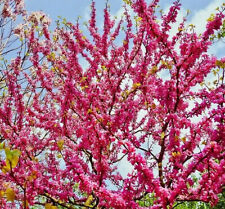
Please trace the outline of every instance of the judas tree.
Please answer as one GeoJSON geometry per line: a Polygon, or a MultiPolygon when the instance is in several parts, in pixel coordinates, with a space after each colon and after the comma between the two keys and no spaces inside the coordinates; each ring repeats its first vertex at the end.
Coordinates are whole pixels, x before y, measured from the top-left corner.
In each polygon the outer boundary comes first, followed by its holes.
{"type": "Polygon", "coordinates": [[[180,23],[175,34],[171,34],[171,29],[177,21],[177,16],[181,6],[178,0],[174,2],[167,13],[158,13],[158,0],[148,4],[143,0],[130,0],[125,2],[123,17],[119,21],[112,18],[107,4],[104,10],[104,22],[102,30],[97,27],[95,3],[92,1],[90,19],[83,31],[79,22],[71,23],[64,20],[62,24],[58,23],[56,29],[51,33],[48,28],[50,23],[45,14],[38,12],[23,16],[23,22],[12,31],[20,39],[16,43],[23,43],[22,48],[5,68],[1,68],[5,87],[1,90],[0,121],[1,146],[0,199],[1,208],[45,208],[49,209],[62,208],[114,208],[119,209],[148,207],[154,209],[176,208],[177,204],[188,201],[201,201],[216,204],[218,200],[217,195],[222,192],[225,182],[225,106],[225,89],[224,85],[225,61],[207,53],[213,36],[220,31],[224,22],[224,5],[218,9],[216,14],[209,18],[204,32],[200,35],[196,33],[193,25],[188,25],[185,18],[180,23]]]}

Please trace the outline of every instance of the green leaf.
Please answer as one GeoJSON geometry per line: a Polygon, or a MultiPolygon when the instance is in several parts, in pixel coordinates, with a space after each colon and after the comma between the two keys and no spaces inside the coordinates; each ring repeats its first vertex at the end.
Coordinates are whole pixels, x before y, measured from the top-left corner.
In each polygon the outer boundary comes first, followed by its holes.
{"type": "Polygon", "coordinates": [[[5,142],[1,142],[3,143],[0,143],[0,150],[4,149],[5,147],[5,142]]]}

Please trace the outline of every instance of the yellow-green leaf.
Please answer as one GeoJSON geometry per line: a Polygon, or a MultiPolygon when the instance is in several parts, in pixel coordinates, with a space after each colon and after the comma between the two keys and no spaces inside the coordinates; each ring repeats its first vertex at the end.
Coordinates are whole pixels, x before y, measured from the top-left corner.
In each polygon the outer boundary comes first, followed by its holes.
{"type": "Polygon", "coordinates": [[[82,77],[80,81],[81,82],[83,82],[87,80],[87,77],[82,77]]]}
{"type": "Polygon", "coordinates": [[[184,142],[186,142],[186,137],[182,137],[181,140],[184,142]]]}
{"type": "Polygon", "coordinates": [[[57,209],[57,206],[54,206],[50,203],[46,203],[45,205],[45,209],[57,209]]]}
{"type": "Polygon", "coordinates": [[[206,20],[209,22],[214,20],[215,18],[215,14],[211,14],[209,18],[206,20]]]}
{"type": "Polygon", "coordinates": [[[5,142],[1,142],[3,143],[0,143],[0,150],[4,149],[5,147],[5,142]]]}
{"type": "Polygon", "coordinates": [[[15,199],[15,193],[13,189],[9,187],[10,188],[7,188],[5,192],[6,198],[8,201],[14,201],[15,199]]]}
{"type": "Polygon", "coordinates": [[[19,157],[21,154],[21,153],[18,149],[10,150],[10,148],[8,147],[5,148],[6,160],[6,166],[4,166],[4,168],[6,171],[7,173],[7,170],[10,170],[10,168],[15,168],[17,165],[19,158],[19,157]]]}
{"type": "Polygon", "coordinates": [[[88,207],[90,207],[93,200],[93,196],[91,195],[89,195],[84,205],[88,207]]]}
{"type": "Polygon", "coordinates": [[[162,132],[161,135],[161,139],[164,139],[165,136],[165,132],[162,132]]]}
{"type": "Polygon", "coordinates": [[[10,165],[11,164],[7,163],[8,159],[7,161],[6,159],[6,166],[3,166],[2,169],[1,169],[4,174],[5,174],[10,171],[10,165]]]}
{"type": "Polygon", "coordinates": [[[133,89],[135,89],[141,86],[141,83],[134,83],[133,85],[133,89]]]}
{"type": "Polygon", "coordinates": [[[127,5],[131,5],[132,4],[130,0],[123,0],[127,5]]]}
{"type": "Polygon", "coordinates": [[[58,140],[57,143],[58,147],[60,151],[63,149],[64,144],[64,140],[62,139],[60,140],[58,140]]]}
{"type": "Polygon", "coordinates": [[[21,154],[20,150],[16,149],[12,150],[11,151],[9,147],[6,147],[5,150],[6,158],[11,161],[15,158],[19,158],[20,154],[21,154]]]}
{"type": "Polygon", "coordinates": [[[4,195],[4,191],[2,190],[0,190],[0,197],[1,199],[4,195]]]}
{"type": "Polygon", "coordinates": [[[92,109],[88,109],[87,113],[89,114],[93,112],[92,109]]]}

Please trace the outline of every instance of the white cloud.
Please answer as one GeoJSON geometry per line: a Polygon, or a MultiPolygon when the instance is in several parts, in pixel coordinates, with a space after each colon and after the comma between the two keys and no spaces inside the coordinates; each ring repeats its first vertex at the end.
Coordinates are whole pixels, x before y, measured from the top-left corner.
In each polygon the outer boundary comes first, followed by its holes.
{"type": "Polygon", "coordinates": [[[210,14],[214,13],[217,11],[215,10],[218,6],[219,8],[224,2],[224,0],[213,0],[207,7],[203,8],[200,10],[196,11],[190,21],[190,23],[194,24],[196,27],[196,31],[197,33],[201,33],[204,32],[206,25],[208,17],[209,19],[210,14]]]}

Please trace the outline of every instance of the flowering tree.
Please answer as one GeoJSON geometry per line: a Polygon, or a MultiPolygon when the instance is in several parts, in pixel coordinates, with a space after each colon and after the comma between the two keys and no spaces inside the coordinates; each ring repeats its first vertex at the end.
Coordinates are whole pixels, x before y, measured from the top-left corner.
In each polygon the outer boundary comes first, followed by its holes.
{"type": "MultiPolygon", "coordinates": [[[[94,1],[91,6],[91,17],[87,25],[89,34],[82,33],[79,22],[75,24],[65,21],[57,26],[52,34],[48,29],[50,22],[45,14],[38,12],[23,16],[25,21],[12,31],[23,43],[20,51],[5,69],[0,68],[5,87],[1,92],[0,119],[1,144],[0,199],[1,208],[44,208],[48,209],[65,208],[140,208],[149,207],[153,209],[168,208],[175,208],[179,203],[187,201],[201,201],[216,204],[218,199],[217,195],[222,192],[225,182],[225,115],[225,90],[224,86],[225,60],[207,54],[207,50],[212,44],[210,40],[216,32],[220,30],[224,21],[224,5],[208,20],[205,32],[200,35],[196,34],[193,25],[186,26],[186,19],[181,22],[175,35],[170,34],[171,27],[175,23],[181,4],[176,0],[167,13],[157,14],[158,0],[152,1],[149,5],[143,0],[129,0],[124,8],[124,17],[118,22],[111,18],[107,4],[104,13],[104,22],[103,33],[96,27],[96,13],[94,1]],[[131,169],[126,176],[123,168],[125,164],[131,169]]],[[[12,1],[0,1],[6,3],[12,1]]]]}
{"type": "Polygon", "coordinates": [[[1,95],[0,102],[2,98],[2,95],[6,94],[4,93],[5,82],[5,73],[2,71],[10,71],[10,69],[8,69],[8,64],[7,62],[9,57],[13,56],[10,54],[14,54],[22,49],[23,44],[19,43],[21,44],[15,43],[18,41],[18,37],[14,37],[14,30],[16,26],[16,21],[20,18],[26,15],[23,5],[23,2],[18,0],[16,1],[5,1],[1,0],[0,3],[1,14],[0,19],[0,35],[1,39],[0,40],[0,59],[1,61],[0,66],[1,70],[0,79],[0,87],[1,95]]]}

